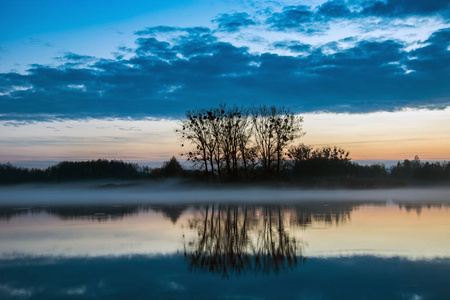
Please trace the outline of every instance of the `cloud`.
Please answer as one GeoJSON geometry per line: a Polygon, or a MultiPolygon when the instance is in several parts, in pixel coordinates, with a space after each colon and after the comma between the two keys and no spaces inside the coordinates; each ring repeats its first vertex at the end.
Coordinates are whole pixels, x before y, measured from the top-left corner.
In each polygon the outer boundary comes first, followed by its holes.
{"type": "Polygon", "coordinates": [[[450,6],[450,2],[447,0],[435,0],[431,1],[421,0],[387,0],[385,1],[366,1],[362,3],[363,10],[362,10],[361,14],[366,15],[396,17],[400,16],[423,15],[443,14],[441,15],[449,16],[450,6]]]}
{"type": "Polygon", "coordinates": [[[333,0],[325,3],[321,5],[318,9],[317,14],[327,18],[347,18],[352,16],[352,13],[343,0],[333,0]]]}
{"type": "Polygon", "coordinates": [[[67,61],[76,63],[77,62],[87,62],[91,61],[95,59],[93,56],[81,55],[75,53],[69,52],[64,55],[64,56],[55,58],[61,61],[67,61]]]}
{"type": "MultiPolygon", "coordinates": [[[[411,52],[406,51],[406,44],[398,39],[368,40],[352,39],[351,44],[343,48],[340,41],[315,46],[296,40],[285,40],[273,43],[271,47],[290,51],[293,55],[282,55],[264,51],[260,53],[252,52],[246,47],[240,47],[221,41],[210,29],[202,27],[182,28],[165,26],[148,28],[137,34],[134,48],[118,49],[127,52],[127,56],[117,56],[113,59],[104,59],[70,53],[65,54],[56,66],[34,64],[25,74],[11,72],[0,74],[0,120],[11,121],[8,125],[19,125],[23,122],[57,119],[110,118],[180,117],[188,109],[195,107],[207,107],[225,102],[243,105],[260,104],[276,104],[288,106],[299,112],[323,111],[348,112],[390,111],[407,107],[443,108],[450,104],[450,50],[450,29],[438,30],[411,52]]],[[[272,23],[290,27],[287,11],[305,11],[305,7],[291,7],[278,15],[274,14],[272,23]]],[[[294,17],[298,21],[303,17],[294,17]]]]}
{"type": "Polygon", "coordinates": [[[28,125],[35,123],[35,121],[25,120],[27,121],[20,121],[14,120],[16,121],[9,121],[4,123],[3,126],[7,126],[18,127],[28,125]]]}
{"type": "Polygon", "coordinates": [[[351,1],[337,0],[331,0],[314,8],[309,6],[302,5],[294,6],[285,6],[281,12],[274,13],[266,19],[266,24],[270,26],[273,30],[286,31],[291,31],[293,30],[311,34],[316,34],[328,30],[328,22],[338,19],[343,19],[364,21],[365,18],[375,16],[383,18],[383,23],[393,18],[404,18],[413,16],[417,17],[432,16],[440,16],[447,20],[450,16],[450,2],[446,0],[429,1],[423,0],[403,0],[367,1],[355,0],[351,1]]]}
{"type": "Polygon", "coordinates": [[[156,26],[152,27],[149,27],[143,30],[137,31],[134,33],[139,36],[154,36],[160,34],[178,33],[197,34],[201,34],[210,33],[210,29],[206,27],[182,27],[162,26],[156,26]]]}
{"type": "Polygon", "coordinates": [[[274,42],[273,47],[277,48],[286,49],[291,51],[295,53],[309,53],[312,48],[312,46],[311,45],[302,43],[298,41],[283,41],[279,42],[274,42]]]}
{"type": "Polygon", "coordinates": [[[256,23],[256,22],[250,18],[250,17],[247,13],[243,12],[243,13],[226,14],[222,14],[217,18],[212,21],[218,23],[219,30],[221,30],[231,32],[235,32],[244,27],[257,24],[256,23]]]}
{"type": "Polygon", "coordinates": [[[136,44],[138,44],[138,48],[136,49],[136,53],[141,56],[144,55],[152,54],[162,58],[168,59],[172,59],[175,58],[176,54],[174,51],[169,51],[170,47],[170,44],[166,42],[161,42],[154,38],[139,38],[136,40],[136,44]]]}
{"type": "Polygon", "coordinates": [[[288,6],[284,8],[282,12],[278,13],[273,13],[272,16],[267,19],[266,23],[270,25],[272,28],[280,30],[289,29],[294,29],[305,28],[304,24],[309,23],[313,21],[313,12],[311,11],[309,6],[301,5],[296,6],[288,6]]]}
{"type": "Polygon", "coordinates": [[[141,36],[153,35],[157,33],[168,33],[175,32],[179,30],[179,28],[168,26],[157,26],[153,27],[149,27],[143,30],[137,31],[136,30],[135,34],[141,36]]]}

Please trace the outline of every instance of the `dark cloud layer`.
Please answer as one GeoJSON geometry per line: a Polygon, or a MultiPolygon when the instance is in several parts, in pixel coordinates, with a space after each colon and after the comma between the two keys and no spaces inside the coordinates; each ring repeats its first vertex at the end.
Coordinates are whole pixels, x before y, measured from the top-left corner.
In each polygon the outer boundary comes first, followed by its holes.
{"type": "Polygon", "coordinates": [[[297,28],[302,27],[302,24],[311,22],[313,17],[313,13],[310,7],[303,5],[297,6],[291,6],[285,7],[281,13],[274,13],[266,22],[276,29],[297,28]]]}
{"type": "Polygon", "coordinates": [[[274,13],[271,17],[267,19],[266,23],[276,30],[294,30],[313,33],[319,32],[327,28],[325,22],[334,19],[358,19],[370,16],[376,16],[386,18],[403,18],[413,16],[426,16],[439,15],[446,19],[450,17],[450,0],[438,0],[434,1],[424,0],[389,0],[383,1],[379,0],[375,1],[357,0],[350,1],[338,0],[331,0],[316,8],[303,5],[285,7],[282,12],[274,13]],[[319,27],[317,22],[322,22],[319,27]]]}
{"type": "Polygon", "coordinates": [[[350,10],[347,6],[344,0],[335,0],[333,1],[329,1],[325,3],[318,8],[318,14],[324,16],[324,17],[337,18],[344,18],[351,17],[352,14],[350,10]]]}
{"type": "Polygon", "coordinates": [[[441,14],[449,16],[450,0],[435,0],[431,1],[423,0],[388,0],[386,1],[367,1],[362,4],[363,8],[362,14],[366,15],[387,16],[399,16],[422,15],[441,14]]]}
{"type": "Polygon", "coordinates": [[[236,13],[232,14],[222,14],[217,18],[213,21],[217,23],[220,30],[222,30],[230,32],[234,32],[238,31],[241,27],[244,27],[257,24],[256,23],[256,22],[250,18],[250,16],[246,13],[236,13]]]}
{"type": "MultiPolygon", "coordinates": [[[[225,102],[245,105],[258,104],[275,104],[288,106],[299,112],[323,111],[340,112],[364,112],[384,110],[390,111],[407,107],[419,107],[442,108],[449,105],[450,85],[450,29],[443,29],[436,32],[415,51],[407,52],[403,43],[397,40],[371,41],[359,41],[350,48],[340,48],[336,42],[317,47],[294,40],[286,40],[272,44],[274,48],[289,50],[294,56],[284,56],[272,53],[251,53],[249,49],[222,42],[211,29],[204,27],[192,27],[186,28],[159,26],[136,32],[135,48],[119,48],[114,59],[102,59],[71,53],[58,58],[58,66],[34,65],[24,74],[11,72],[0,74],[0,119],[11,121],[38,121],[46,118],[129,117],[134,118],[151,117],[179,117],[188,109],[213,105],[225,102]],[[163,40],[161,36],[171,36],[163,40]]],[[[305,6],[290,6],[268,18],[266,24],[274,30],[311,30],[314,26],[304,25],[312,22],[324,24],[316,20],[342,17],[349,18],[353,13],[344,1],[336,0],[325,3],[314,10],[305,6]]],[[[441,13],[448,7],[447,1],[438,1],[428,4],[422,1],[407,1],[411,6],[401,5],[405,1],[393,0],[378,4],[373,1],[362,3],[364,14],[380,15],[391,7],[389,15],[441,13]],[[400,5],[404,10],[394,8],[400,5]]],[[[244,13],[220,15],[216,20],[220,29],[229,32],[238,31],[241,27],[255,24],[251,17],[244,13]]]]}

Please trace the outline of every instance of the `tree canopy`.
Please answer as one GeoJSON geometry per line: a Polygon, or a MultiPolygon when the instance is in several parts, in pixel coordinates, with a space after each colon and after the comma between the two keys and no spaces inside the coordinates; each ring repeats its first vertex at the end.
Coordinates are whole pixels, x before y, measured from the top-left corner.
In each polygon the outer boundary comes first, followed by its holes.
{"type": "Polygon", "coordinates": [[[186,152],[187,160],[200,164],[209,177],[230,178],[246,177],[256,167],[262,167],[267,177],[279,176],[282,165],[286,157],[285,152],[288,146],[303,135],[302,126],[303,118],[283,107],[269,106],[255,106],[247,108],[222,104],[217,107],[206,109],[187,110],[185,117],[182,121],[181,129],[176,131],[181,135],[183,148],[187,142],[194,148],[186,152]]]}

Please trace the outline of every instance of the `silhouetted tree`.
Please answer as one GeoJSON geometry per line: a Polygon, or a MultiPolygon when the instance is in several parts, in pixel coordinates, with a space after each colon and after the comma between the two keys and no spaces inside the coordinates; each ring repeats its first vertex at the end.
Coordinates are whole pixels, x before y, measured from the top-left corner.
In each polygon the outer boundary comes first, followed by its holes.
{"type": "MultiPolygon", "coordinates": [[[[185,112],[186,119],[182,120],[182,126],[181,130],[176,130],[176,132],[180,133],[183,141],[182,147],[186,141],[187,141],[194,145],[195,150],[187,152],[187,160],[194,162],[202,162],[204,167],[205,173],[208,177],[210,174],[208,164],[212,159],[211,153],[212,143],[213,145],[211,130],[206,121],[208,117],[205,110],[196,109],[192,111],[189,110],[185,112]]],[[[211,175],[215,172],[212,168],[211,175]]],[[[213,169],[213,164],[211,164],[211,165],[213,169]]]]}
{"type": "Polygon", "coordinates": [[[111,160],[99,159],[97,160],[72,162],[70,161],[64,161],[59,163],[44,170],[36,169],[30,169],[15,167],[9,164],[0,165],[0,183],[14,183],[34,181],[63,181],[72,180],[95,179],[107,178],[128,179],[139,178],[141,175],[137,164],[126,163],[119,160],[111,160]]]}
{"type": "Polygon", "coordinates": [[[310,146],[306,145],[302,143],[289,149],[287,154],[289,158],[290,159],[294,161],[294,162],[307,160],[311,158],[313,150],[314,149],[310,146]]]}
{"type": "Polygon", "coordinates": [[[252,147],[250,146],[252,131],[248,110],[241,107],[233,106],[228,108],[226,104],[220,104],[218,108],[202,109],[198,109],[186,112],[186,119],[182,121],[182,126],[181,130],[177,130],[183,140],[183,147],[185,142],[188,142],[196,148],[186,153],[188,157],[188,161],[203,162],[203,167],[206,173],[211,176],[217,175],[218,177],[237,178],[241,166],[244,173],[247,173],[248,163],[252,158],[252,147]]]}
{"type": "Polygon", "coordinates": [[[293,171],[295,176],[308,177],[346,176],[354,175],[354,169],[349,158],[349,152],[341,148],[335,146],[333,147],[328,146],[315,149],[313,147],[302,144],[291,148],[288,152],[288,157],[293,161],[293,171]]]}
{"type": "Polygon", "coordinates": [[[168,161],[164,162],[162,167],[160,170],[160,174],[164,177],[172,177],[181,176],[183,173],[183,168],[181,165],[173,155],[172,158],[168,161]]]}
{"type": "Polygon", "coordinates": [[[280,167],[284,157],[285,148],[297,138],[301,137],[304,133],[302,131],[302,126],[303,118],[284,108],[278,108],[274,106],[264,106],[252,107],[252,119],[255,143],[262,166],[266,174],[270,175],[275,168],[276,175],[280,175],[280,167]]]}
{"type": "Polygon", "coordinates": [[[391,168],[391,177],[396,179],[409,180],[441,181],[450,179],[450,175],[449,171],[450,167],[450,163],[445,163],[433,162],[435,163],[425,162],[426,163],[421,162],[418,156],[416,155],[413,161],[406,159],[402,162],[398,162],[396,165],[391,168]]]}

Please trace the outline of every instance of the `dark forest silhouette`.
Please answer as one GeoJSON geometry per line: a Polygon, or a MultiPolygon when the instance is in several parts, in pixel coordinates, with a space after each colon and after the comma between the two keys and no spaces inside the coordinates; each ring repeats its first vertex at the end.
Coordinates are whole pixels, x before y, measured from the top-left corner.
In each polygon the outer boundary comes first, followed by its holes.
{"type": "Polygon", "coordinates": [[[361,165],[351,161],[350,154],[347,150],[334,146],[316,148],[297,142],[305,134],[302,129],[303,118],[283,107],[269,106],[254,106],[247,108],[222,104],[217,107],[206,109],[196,109],[187,111],[177,132],[180,136],[182,149],[189,148],[181,155],[194,165],[190,168],[184,168],[174,156],[159,168],[151,168],[117,160],[64,161],[43,170],[34,168],[30,169],[17,167],[10,164],[0,164],[0,184],[6,184],[30,182],[58,182],[76,180],[117,179],[127,180],[136,179],[151,179],[155,180],[174,177],[190,179],[199,182],[265,182],[270,181],[291,183],[306,186],[335,186],[360,187],[399,186],[420,183],[450,183],[450,162],[421,162],[417,155],[412,161],[407,159],[388,169],[383,164],[361,165]]]}
{"type": "MultiPolygon", "coordinates": [[[[174,156],[161,167],[152,169],[134,164],[116,160],[106,160],[102,159],[89,161],[63,162],[45,169],[31,169],[14,166],[10,164],[0,164],[0,184],[11,184],[33,182],[67,182],[77,180],[98,180],[102,179],[137,180],[148,180],[152,181],[170,178],[182,178],[186,184],[229,182],[246,184],[251,183],[266,182],[283,183],[304,186],[330,186],[363,187],[400,186],[422,184],[450,184],[450,162],[421,162],[417,156],[413,161],[407,159],[388,169],[382,164],[363,165],[353,162],[345,155],[337,158],[334,153],[344,153],[342,149],[334,147],[325,147],[313,150],[315,155],[307,158],[296,157],[291,153],[292,159],[285,161],[278,176],[268,178],[263,167],[257,165],[244,177],[237,179],[211,179],[204,171],[197,168],[184,168],[174,156]],[[327,153],[332,153],[329,157],[327,153]]],[[[98,187],[103,188],[125,187],[133,184],[106,184],[98,187]]],[[[302,148],[309,147],[302,144],[302,148]]]]}

